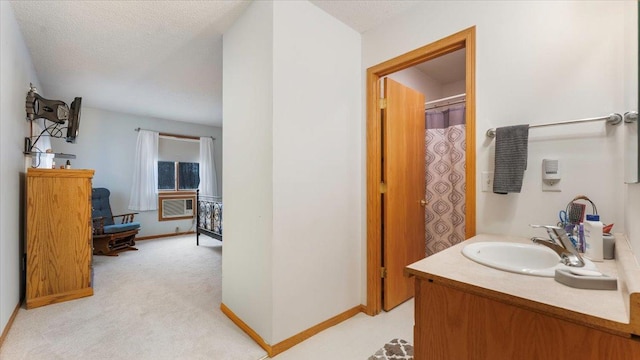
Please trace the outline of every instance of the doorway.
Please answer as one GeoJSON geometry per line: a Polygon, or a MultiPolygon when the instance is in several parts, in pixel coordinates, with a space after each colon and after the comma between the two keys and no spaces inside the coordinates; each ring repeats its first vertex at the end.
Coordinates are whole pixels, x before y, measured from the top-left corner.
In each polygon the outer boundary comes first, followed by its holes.
{"type": "Polygon", "coordinates": [[[466,161],[465,176],[466,182],[465,239],[475,235],[475,194],[476,190],[475,137],[475,27],[472,27],[367,69],[366,85],[367,89],[367,299],[366,314],[377,315],[382,309],[382,277],[386,275],[382,265],[384,253],[383,248],[383,196],[384,191],[382,159],[383,155],[383,125],[381,111],[379,80],[387,75],[465,48],[465,75],[466,111],[466,161]]]}

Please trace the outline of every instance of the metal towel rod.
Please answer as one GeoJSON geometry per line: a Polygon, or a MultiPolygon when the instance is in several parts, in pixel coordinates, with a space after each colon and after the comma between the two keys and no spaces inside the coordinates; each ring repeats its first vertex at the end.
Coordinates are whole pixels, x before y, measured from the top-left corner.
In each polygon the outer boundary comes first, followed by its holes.
{"type": "MultiPolygon", "coordinates": [[[[529,125],[530,128],[543,127],[549,126],[570,124],[590,122],[606,120],[608,124],[615,125],[619,124],[623,119],[622,115],[617,113],[613,113],[606,116],[592,118],[588,118],[575,120],[571,120],[559,122],[540,124],[529,125]]],[[[494,138],[496,131],[495,127],[487,130],[486,135],[488,137],[494,138]]]]}

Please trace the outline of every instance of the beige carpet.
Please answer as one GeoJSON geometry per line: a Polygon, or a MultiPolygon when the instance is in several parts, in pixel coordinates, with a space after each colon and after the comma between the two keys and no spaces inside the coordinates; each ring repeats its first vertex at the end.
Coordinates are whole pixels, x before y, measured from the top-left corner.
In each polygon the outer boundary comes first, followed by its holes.
{"type": "Polygon", "coordinates": [[[21,308],[0,351],[0,360],[27,359],[223,359],[254,360],[262,358],[267,353],[231,322],[219,309],[221,298],[221,262],[222,242],[204,236],[200,237],[200,246],[196,248],[195,235],[136,242],[139,251],[122,252],[118,257],[94,256],[94,296],[28,310],[21,308]]]}

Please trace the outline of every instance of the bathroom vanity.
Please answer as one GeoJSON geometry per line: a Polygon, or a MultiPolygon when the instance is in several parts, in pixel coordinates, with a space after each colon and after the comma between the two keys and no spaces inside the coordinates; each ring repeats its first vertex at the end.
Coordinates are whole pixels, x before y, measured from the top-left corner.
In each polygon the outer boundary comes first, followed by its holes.
{"type": "Polygon", "coordinates": [[[462,243],[408,266],[405,272],[416,277],[414,339],[416,360],[433,359],[640,359],[640,269],[624,235],[616,234],[616,259],[595,263],[601,272],[618,278],[618,290],[588,290],[569,287],[557,282],[552,278],[532,276],[502,271],[479,264],[466,258],[461,251],[464,246],[472,242],[489,241],[501,241],[531,243],[527,238],[498,235],[478,235],[462,243]]]}

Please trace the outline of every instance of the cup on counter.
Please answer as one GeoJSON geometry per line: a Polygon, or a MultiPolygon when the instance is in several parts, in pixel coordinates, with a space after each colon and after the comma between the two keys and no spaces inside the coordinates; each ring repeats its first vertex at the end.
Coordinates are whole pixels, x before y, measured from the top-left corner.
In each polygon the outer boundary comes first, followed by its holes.
{"type": "Polygon", "coordinates": [[[615,238],[612,234],[608,233],[603,233],[603,258],[606,259],[614,259],[615,257],[615,238]]]}

